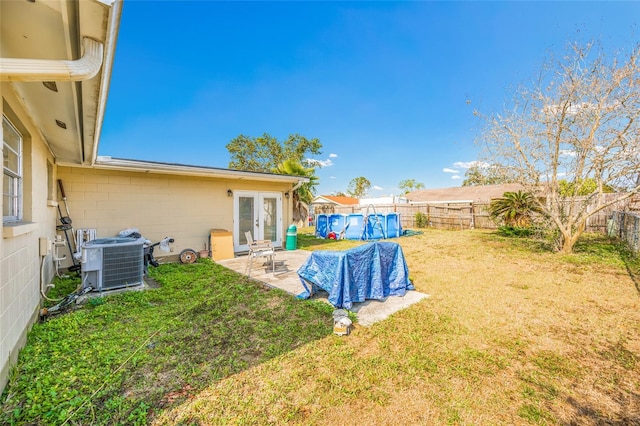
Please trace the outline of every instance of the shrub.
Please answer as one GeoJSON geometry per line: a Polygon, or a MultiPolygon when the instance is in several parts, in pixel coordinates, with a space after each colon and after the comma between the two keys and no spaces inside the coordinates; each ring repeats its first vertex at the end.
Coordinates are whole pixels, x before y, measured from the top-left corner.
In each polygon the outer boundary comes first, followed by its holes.
{"type": "Polygon", "coordinates": [[[415,215],[415,223],[418,228],[426,228],[428,225],[428,216],[425,214],[421,212],[417,212],[415,215]]]}
{"type": "Polygon", "coordinates": [[[498,228],[498,234],[509,237],[531,237],[536,233],[536,229],[532,227],[527,227],[509,226],[505,225],[498,228]]]}

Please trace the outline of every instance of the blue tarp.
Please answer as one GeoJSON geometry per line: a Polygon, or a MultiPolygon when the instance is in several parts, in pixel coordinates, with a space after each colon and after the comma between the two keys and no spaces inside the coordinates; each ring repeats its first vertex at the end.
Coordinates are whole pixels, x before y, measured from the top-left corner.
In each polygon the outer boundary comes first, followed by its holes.
{"type": "Polygon", "coordinates": [[[315,251],[299,269],[298,274],[306,291],[297,297],[308,298],[318,287],[329,292],[329,302],[339,308],[351,309],[353,302],[362,302],[368,299],[383,299],[389,296],[404,296],[407,290],[415,289],[410,281],[407,265],[400,245],[393,242],[375,242],[345,251],[315,251]]]}

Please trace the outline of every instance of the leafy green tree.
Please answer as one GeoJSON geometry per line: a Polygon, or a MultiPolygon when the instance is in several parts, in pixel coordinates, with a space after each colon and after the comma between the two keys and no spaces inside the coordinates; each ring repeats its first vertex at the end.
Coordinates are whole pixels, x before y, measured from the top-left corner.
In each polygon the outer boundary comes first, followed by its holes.
{"type": "Polygon", "coordinates": [[[402,190],[404,194],[406,194],[415,190],[420,190],[426,188],[424,184],[420,182],[416,182],[416,180],[414,179],[408,179],[401,181],[398,185],[398,187],[402,190]]]}
{"type": "Polygon", "coordinates": [[[367,178],[363,177],[358,177],[351,180],[348,185],[347,190],[347,194],[352,197],[357,198],[361,198],[366,196],[371,186],[371,182],[367,178]]]}
{"type": "Polygon", "coordinates": [[[276,168],[286,160],[294,160],[301,164],[304,163],[305,156],[316,155],[321,153],[322,146],[318,138],[310,139],[298,134],[291,134],[285,141],[281,142],[265,132],[262,136],[256,137],[249,137],[244,135],[240,135],[231,141],[226,147],[230,155],[230,161],[228,167],[232,169],[262,172],[269,172],[276,168]]]}
{"type": "Polygon", "coordinates": [[[501,169],[494,165],[485,165],[482,163],[476,163],[465,171],[465,178],[461,186],[472,186],[493,185],[511,183],[515,181],[506,171],[501,169]]]}
{"type": "Polygon", "coordinates": [[[489,214],[494,219],[501,220],[505,225],[524,228],[531,225],[534,214],[538,214],[542,212],[535,197],[529,192],[518,191],[516,192],[505,192],[501,198],[491,200],[489,207],[489,214]]]}
{"type": "MultiPolygon", "coordinates": [[[[570,182],[564,179],[558,181],[559,187],[559,194],[563,197],[589,196],[598,190],[596,179],[590,178],[586,178],[588,179],[574,181],[570,182]]],[[[602,193],[612,193],[616,191],[610,185],[603,185],[602,193]]]]}
{"type": "Polygon", "coordinates": [[[292,195],[293,205],[293,217],[294,221],[306,220],[309,213],[309,205],[313,200],[315,192],[315,187],[318,183],[319,179],[315,174],[315,169],[305,167],[295,160],[286,160],[271,171],[275,173],[309,178],[309,182],[304,183],[295,190],[292,195]]]}
{"type": "Polygon", "coordinates": [[[315,188],[319,182],[319,178],[315,174],[315,169],[311,167],[306,167],[294,160],[286,160],[271,171],[275,173],[287,175],[305,177],[309,179],[309,182],[301,185],[295,192],[301,201],[308,204],[311,203],[316,193],[315,188]]]}

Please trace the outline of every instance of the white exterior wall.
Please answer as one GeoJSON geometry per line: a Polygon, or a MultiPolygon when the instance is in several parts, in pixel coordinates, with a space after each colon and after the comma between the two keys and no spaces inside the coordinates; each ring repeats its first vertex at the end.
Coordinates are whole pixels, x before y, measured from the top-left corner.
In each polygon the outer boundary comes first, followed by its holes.
{"type": "Polygon", "coordinates": [[[395,196],[385,196],[373,198],[365,198],[359,199],[359,205],[366,205],[373,204],[371,205],[392,204],[407,204],[408,202],[407,198],[399,196],[395,196]]]}
{"type": "MultiPolygon", "coordinates": [[[[49,200],[51,180],[55,177],[54,160],[36,128],[9,85],[3,84],[0,88],[2,96],[1,112],[16,126],[23,136],[23,223],[11,226],[3,225],[3,234],[0,243],[0,390],[6,383],[10,367],[15,362],[19,349],[25,344],[27,331],[36,319],[40,306],[40,270],[39,237],[55,238],[56,212],[55,200],[49,200]],[[49,174],[47,168],[49,162],[53,174],[49,174]]],[[[53,275],[53,265],[50,254],[44,258],[43,276],[46,283],[50,282],[53,275]]]]}
{"type": "MultiPolygon", "coordinates": [[[[234,226],[233,197],[227,196],[227,190],[238,191],[269,191],[283,194],[291,189],[292,183],[263,182],[246,179],[225,179],[191,176],[109,170],[90,168],[59,166],[57,175],[63,182],[74,228],[96,228],[98,238],[114,236],[124,229],[137,228],[144,237],[155,242],[167,236],[173,237],[176,242],[172,245],[175,254],[186,248],[202,250],[209,237],[211,229],[216,228],[232,231],[234,226]]],[[[292,216],[292,201],[283,197],[283,223],[280,231],[283,241],[292,216]]],[[[163,252],[157,251],[154,255],[163,256],[163,252]]]]}

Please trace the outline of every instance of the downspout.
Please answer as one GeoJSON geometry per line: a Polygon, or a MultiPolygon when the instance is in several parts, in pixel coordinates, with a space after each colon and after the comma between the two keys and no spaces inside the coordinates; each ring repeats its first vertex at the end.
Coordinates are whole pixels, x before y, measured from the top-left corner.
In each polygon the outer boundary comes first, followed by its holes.
{"type": "Polygon", "coordinates": [[[7,82],[29,82],[52,81],[81,81],[91,79],[99,72],[102,65],[103,53],[103,44],[100,42],[85,36],[82,41],[84,54],[79,60],[49,60],[33,59],[11,58],[0,58],[0,81],[7,82]]]}
{"type": "MultiPolygon", "coordinates": [[[[107,97],[109,90],[111,74],[115,55],[115,48],[118,35],[119,27],[122,11],[122,1],[116,0],[111,6],[109,17],[105,42],[107,46],[104,61],[104,70],[102,74],[101,89],[98,101],[98,117],[104,117],[104,113],[106,108],[107,97]]],[[[96,125],[94,131],[94,141],[93,150],[91,158],[91,165],[94,165],[97,157],[102,125],[102,120],[96,120],[96,125]]]]}

